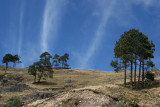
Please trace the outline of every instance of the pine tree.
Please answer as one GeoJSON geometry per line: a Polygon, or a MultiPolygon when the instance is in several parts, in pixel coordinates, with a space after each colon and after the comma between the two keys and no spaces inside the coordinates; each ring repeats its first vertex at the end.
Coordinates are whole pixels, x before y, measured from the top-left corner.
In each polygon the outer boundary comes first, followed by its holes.
{"type": "Polygon", "coordinates": [[[28,71],[28,73],[34,76],[34,82],[36,82],[37,71],[36,64],[35,62],[33,65],[29,66],[28,71]]]}
{"type": "Polygon", "coordinates": [[[53,58],[53,63],[56,68],[57,67],[59,66],[58,61],[58,60],[60,56],[57,54],[55,54],[53,58]],[[56,64],[54,64],[54,63],[55,63],[56,64]]]}
{"type": "MultiPolygon", "coordinates": [[[[119,59],[123,60],[124,66],[126,70],[127,64],[129,61],[130,63],[130,88],[133,89],[133,84],[135,89],[136,87],[136,79],[137,63],[137,59],[139,59],[140,64],[139,68],[138,85],[137,83],[138,87],[139,87],[141,71],[141,66],[142,68],[142,84],[143,86],[144,76],[144,67],[146,64],[145,65],[144,61],[154,57],[153,55],[154,49],[155,51],[155,46],[153,42],[148,40],[148,36],[147,36],[135,29],[130,29],[130,30],[121,35],[120,39],[116,42],[116,44],[114,48],[114,56],[117,58],[121,58],[119,59]],[[133,74],[133,66],[134,68],[135,66],[134,71],[134,77],[133,74]],[[134,78],[134,85],[133,82],[133,76],[134,78]],[[133,65],[134,63],[134,66],[133,65]]],[[[126,83],[125,82],[126,77],[126,73],[124,73],[124,87],[126,83]]]]}
{"type": "Polygon", "coordinates": [[[7,71],[9,61],[10,62],[12,62],[12,58],[13,58],[12,54],[9,53],[7,54],[3,57],[3,61],[2,62],[6,64],[5,74],[7,71]]]}

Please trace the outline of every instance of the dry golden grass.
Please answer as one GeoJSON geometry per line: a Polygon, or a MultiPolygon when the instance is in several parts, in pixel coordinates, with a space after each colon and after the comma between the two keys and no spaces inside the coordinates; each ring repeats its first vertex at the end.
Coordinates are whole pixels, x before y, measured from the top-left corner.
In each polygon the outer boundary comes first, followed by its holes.
{"type": "MultiPolygon", "coordinates": [[[[27,68],[8,68],[10,69],[6,72],[9,73],[23,73],[24,83],[34,88],[43,89],[54,89],[54,91],[58,91],[61,90],[65,91],[73,89],[87,88],[95,90],[111,96],[122,100],[128,102],[133,101],[131,100],[136,100],[140,106],[151,106],[152,104],[154,105],[160,102],[160,95],[159,97],[160,91],[160,84],[155,87],[146,89],[138,90],[131,90],[128,88],[124,88],[123,85],[123,81],[124,73],[122,72],[119,73],[102,71],[96,70],[74,69],[53,69],[54,71],[53,78],[49,78],[41,83],[42,84],[33,84],[33,79],[35,78],[27,73],[27,68]],[[70,78],[72,82],[70,83],[66,83],[67,79],[68,81],[70,78]]],[[[29,92],[23,91],[25,92],[17,93],[7,93],[3,95],[1,96],[4,96],[0,99],[0,103],[4,103],[6,100],[12,96],[16,96],[25,95],[31,93],[29,90],[29,92]]],[[[127,72],[127,82],[129,82],[129,72],[127,72]]],[[[155,79],[158,81],[160,81],[160,77],[155,79]]],[[[2,69],[0,71],[1,73],[4,72],[2,69]]]]}
{"type": "Polygon", "coordinates": [[[0,98],[0,104],[4,104],[8,99],[14,96],[23,96],[33,93],[33,91],[31,90],[26,90],[22,92],[9,92],[2,94],[2,98],[0,98]]]}

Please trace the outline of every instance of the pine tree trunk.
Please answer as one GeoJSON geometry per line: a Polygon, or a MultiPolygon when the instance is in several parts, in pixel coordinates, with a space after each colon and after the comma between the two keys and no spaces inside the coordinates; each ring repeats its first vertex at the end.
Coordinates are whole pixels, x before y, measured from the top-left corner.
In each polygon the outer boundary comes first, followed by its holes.
{"type": "Polygon", "coordinates": [[[120,71],[122,71],[121,67],[122,68],[121,62],[122,62],[120,58],[120,71]]]}
{"type": "Polygon", "coordinates": [[[40,82],[40,81],[43,75],[43,70],[38,81],[39,84],[40,82]]]}
{"type": "Polygon", "coordinates": [[[62,62],[62,66],[64,69],[64,62],[62,62]]]}
{"type": "Polygon", "coordinates": [[[140,83],[141,71],[141,58],[140,60],[139,70],[138,83],[138,90],[140,87],[140,83]]]}
{"type": "Polygon", "coordinates": [[[144,59],[142,62],[142,87],[144,87],[144,59]]]}
{"type": "Polygon", "coordinates": [[[125,62],[125,66],[124,75],[124,87],[126,87],[126,64],[125,62]]]}
{"type": "Polygon", "coordinates": [[[136,67],[137,63],[136,62],[136,58],[135,60],[135,66],[134,79],[134,84],[136,90],[136,67]]]}
{"type": "Polygon", "coordinates": [[[133,81],[132,78],[133,80],[132,75],[133,71],[132,73],[133,67],[133,62],[131,60],[131,65],[130,78],[130,88],[133,89],[133,81]]]}
{"type": "Polygon", "coordinates": [[[5,74],[6,74],[8,66],[8,63],[6,63],[6,65],[5,74]]]}
{"type": "Polygon", "coordinates": [[[36,84],[36,77],[37,73],[35,71],[35,77],[34,81],[36,84]]]}
{"type": "Polygon", "coordinates": [[[35,74],[34,83],[36,83],[36,76],[35,74]]]}

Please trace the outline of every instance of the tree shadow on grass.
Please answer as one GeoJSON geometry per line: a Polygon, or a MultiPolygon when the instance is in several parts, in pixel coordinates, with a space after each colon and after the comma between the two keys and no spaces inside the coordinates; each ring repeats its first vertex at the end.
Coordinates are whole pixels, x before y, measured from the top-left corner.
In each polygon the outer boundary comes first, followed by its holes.
{"type": "Polygon", "coordinates": [[[40,81],[42,82],[37,82],[33,84],[40,85],[57,85],[57,83],[45,81],[40,81]]]}
{"type": "MultiPolygon", "coordinates": [[[[140,82],[139,87],[140,88],[135,88],[137,89],[133,88],[135,90],[148,89],[156,88],[160,87],[160,80],[154,80],[156,81],[148,82],[144,82],[144,87],[142,87],[142,82],[140,82]]],[[[126,84],[126,88],[129,88],[130,90],[130,82],[127,82],[126,84]]],[[[119,84],[119,85],[124,87],[124,85],[123,84],[119,84]]],[[[139,83],[137,82],[136,82],[136,85],[139,83]]],[[[133,87],[134,87],[134,83],[133,82],[133,87]]],[[[136,86],[136,87],[137,87],[137,86],[136,86]]]]}
{"type": "Polygon", "coordinates": [[[148,84],[145,84],[145,89],[157,88],[160,87],[160,80],[156,80],[148,84]]]}

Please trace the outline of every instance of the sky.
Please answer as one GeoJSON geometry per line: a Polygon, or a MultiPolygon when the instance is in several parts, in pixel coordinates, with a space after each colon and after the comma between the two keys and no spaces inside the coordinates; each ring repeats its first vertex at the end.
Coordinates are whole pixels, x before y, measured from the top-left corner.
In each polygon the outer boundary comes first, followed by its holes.
{"type": "MultiPolygon", "coordinates": [[[[42,52],[48,51],[52,56],[55,54],[63,55],[65,53],[69,53],[70,59],[68,62],[71,68],[88,69],[92,69],[108,71],[112,71],[113,69],[110,65],[110,61],[114,59],[114,47],[116,42],[124,32],[132,28],[138,29],[141,32],[148,36],[149,40],[153,40],[156,46],[156,49],[154,53],[155,58],[151,60],[153,60],[157,68],[160,68],[160,33],[159,35],[160,27],[160,0],[0,0],[0,60],[2,60],[4,55],[8,53],[16,54],[20,55],[22,63],[17,65],[19,67],[27,67],[35,62],[39,60],[39,57],[42,52]]],[[[0,62],[1,65],[6,65],[1,62],[0,62]]],[[[9,66],[12,66],[11,62],[9,66]]]]}

